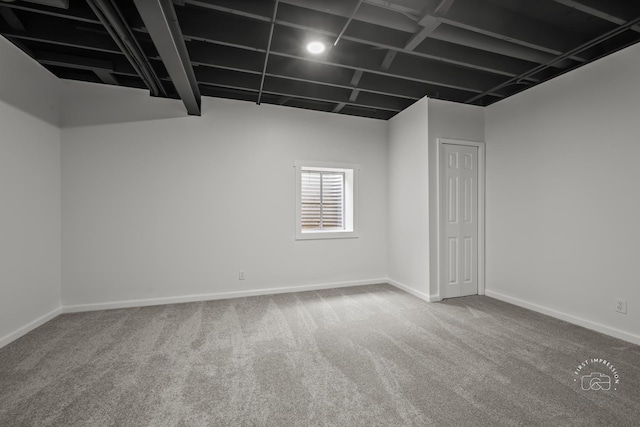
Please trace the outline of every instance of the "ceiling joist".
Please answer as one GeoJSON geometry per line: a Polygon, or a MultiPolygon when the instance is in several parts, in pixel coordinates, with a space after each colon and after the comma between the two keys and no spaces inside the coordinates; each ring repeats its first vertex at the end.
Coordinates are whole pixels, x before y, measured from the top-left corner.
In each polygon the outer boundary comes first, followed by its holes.
{"type": "Polygon", "coordinates": [[[286,0],[257,1],[211,0],[89,0],[68,2],[68,10],[25,1],[0,2],[0,33],[60,78],[140,88],[148,87],[153,95],[183,99],[190,113],[200,114],[199,94],[387,120],[423,96],[485,106],[639,41],[640,25],[633,19],[640,14],[639,4],[620,0],[541,0],[535,3],[494,0],[286,0]],[[328,48],[325,53],[313,57],[304,47],[311,39],[320,39],[328,48]]]}
{"type": "MultiPolygon", "coordinates": [[[[584,13],[618,25],[624,25],[627,21],[620,17],[615,16],[611,13],[604,10],[602,4],[598,2],[597,6],[591,6],[584,0],[580,1],[572,0],[553,0],[555,2],[584,13]]],[[[640,25],[636,25],[630,28],[633,31],[640,32],[640,25]]]]}

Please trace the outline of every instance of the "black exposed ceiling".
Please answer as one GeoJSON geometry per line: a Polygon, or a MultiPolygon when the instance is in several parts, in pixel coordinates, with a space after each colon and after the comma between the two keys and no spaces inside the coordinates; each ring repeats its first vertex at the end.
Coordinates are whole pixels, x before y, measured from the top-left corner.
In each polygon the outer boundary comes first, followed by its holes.
{"type": "Polygon", "coordinates": [[[0,0],[0,33],[60,78],[149,89],[153,96],[182,98],[189,114],[200,114],[200,95],[228,98],[388,120],[423,96],[462,103],[486,106],[640,41],[640,2],[626,0],[187,0],[0,0]],[[306,52],[307,41],[320,39],[330,47],[318,57],[306,52]]]}

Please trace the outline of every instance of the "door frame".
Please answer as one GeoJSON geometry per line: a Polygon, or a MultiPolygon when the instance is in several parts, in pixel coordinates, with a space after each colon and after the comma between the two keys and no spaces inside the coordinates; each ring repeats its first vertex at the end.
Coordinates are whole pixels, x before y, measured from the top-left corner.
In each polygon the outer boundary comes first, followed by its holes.
{"type": "Polygon", "coordinates": [[[444,286],[441,275],[443,258],[441,253],[442,249],[442,237],[445,233],[443,229],[444,225],[442,218],[442,209],[444,205],[442,198],[444,194],[441,187],[442,183],[441,174],[442,170],[441,157],[444,144],[476,147],[478,151],[478,211],[477,215],[478,221],[478,295],[485,295],[485,165],[486,159],[484,142],[453,139],[447,138],[437,138],[436,180],[437,194],[436,200],[437,242],[437,278],[439,299],[443,299],[444,295],[444,286]]]}

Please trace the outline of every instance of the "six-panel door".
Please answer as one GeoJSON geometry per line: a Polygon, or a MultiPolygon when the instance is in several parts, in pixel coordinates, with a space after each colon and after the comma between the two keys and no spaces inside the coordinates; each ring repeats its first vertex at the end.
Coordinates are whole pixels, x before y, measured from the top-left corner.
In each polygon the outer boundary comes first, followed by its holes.
{"type": "Polygon", "coordinates": [[[441,247],[442,260],[440,277],[444,284],[442,298],[449,298],[477,294],[478,289],[478,147],[448,144],[443,144],[441,154],[442,175],[441,180],[442,207],[441,218],[444,223],[441,247]]]}

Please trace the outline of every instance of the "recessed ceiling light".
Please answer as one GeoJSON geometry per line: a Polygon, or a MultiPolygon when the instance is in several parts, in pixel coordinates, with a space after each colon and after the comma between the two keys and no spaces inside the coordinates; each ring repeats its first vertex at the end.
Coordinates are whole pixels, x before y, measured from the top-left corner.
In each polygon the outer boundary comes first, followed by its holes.
{"type": "Polygon", "coordinates": [[[325,51],[326,47],[323,43],[318,41],[314,41],[307,44],[307,49],[310,53],[315,54],[319,54],[325,51]]]}

